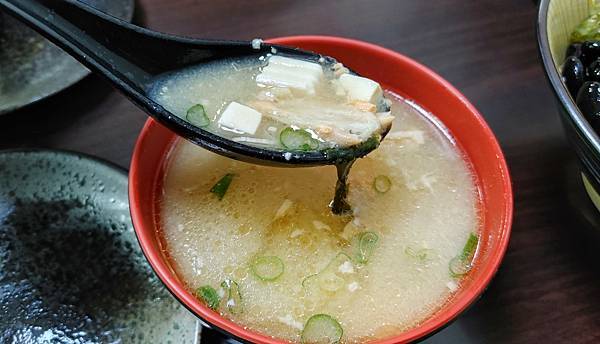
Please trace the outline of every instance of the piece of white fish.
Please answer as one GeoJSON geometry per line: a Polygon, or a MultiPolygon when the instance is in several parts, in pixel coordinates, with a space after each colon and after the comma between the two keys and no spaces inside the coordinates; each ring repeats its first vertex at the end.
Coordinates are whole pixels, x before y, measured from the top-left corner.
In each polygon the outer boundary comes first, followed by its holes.
{"type": "Polygon", "coordinates": [[[378,114],[371,111],[367,111],[360,105],[347,104],[323,100],[308,101],[301,99],[292,98],[276,102],[268,101],[254,101],[248,104],[265,116],[289,126],[294,126],[314,131],[322,140],[329,142],[334,142],[342,146],[348,146],[358,144],[367,140],[373,135],[383,132],[391,125],[392,116],[387,113],[378,114]]]}

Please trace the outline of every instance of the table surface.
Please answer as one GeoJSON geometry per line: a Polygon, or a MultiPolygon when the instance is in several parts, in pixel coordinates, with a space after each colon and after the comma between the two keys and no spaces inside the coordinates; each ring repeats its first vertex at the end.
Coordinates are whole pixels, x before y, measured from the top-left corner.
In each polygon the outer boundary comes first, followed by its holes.
{"type": "MultiPolygon", "coordinates": [[[[432,1],[410,0],[369,1],[365,0],[299,1],[256,0],[252,1],[142,0],[137,3],[135,22],[156,30],[195,37],[239,39],[305,34],[337,35],[368,41],[403,53],[430,67],[452,83],[479,109],[495,133],[505,153],[511,172],[515,197],[515,217],[510,244],[501,268],[482,298],[453,324],[427,340],[428,343],[513,343],[600,342],[600,270],[594,260],[599,245],[582,219],[580,209],[590,206],[587,202],[579,206],[571,195],[580,191],[573,155],[564,137],[551,90],[546,82],[538,55],[535,31],[536,8],[531,0],[442,0],[432,1]]],[[[91,76],[64,92],[31,108],[0,118],[0,148],[35,147],[56,148],[80,151],[104,158],[124,167],[128,166],[136,137],[147,116],[96,76],[91,76]]]]}

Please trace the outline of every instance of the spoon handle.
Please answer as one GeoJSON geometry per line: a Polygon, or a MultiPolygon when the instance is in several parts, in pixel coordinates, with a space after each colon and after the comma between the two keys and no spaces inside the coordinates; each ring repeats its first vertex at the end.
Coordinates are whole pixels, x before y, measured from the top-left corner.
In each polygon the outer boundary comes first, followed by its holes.
{"type": "MultiPolygon", "coordinates": [[[[28,25],[71,55],[91,70],[104,76],[115,86],[130,96],[145,98],[145,90],[152,78],[156,75],[213,59],[247,54],[251,48],[249,42],[218,40],[200,40],[169,35],[142,28],[114,17],[75,0],[0,0],[0,8],[28,25]]],[[[139,104],[144,107],[148,104],[139,104]]]]}

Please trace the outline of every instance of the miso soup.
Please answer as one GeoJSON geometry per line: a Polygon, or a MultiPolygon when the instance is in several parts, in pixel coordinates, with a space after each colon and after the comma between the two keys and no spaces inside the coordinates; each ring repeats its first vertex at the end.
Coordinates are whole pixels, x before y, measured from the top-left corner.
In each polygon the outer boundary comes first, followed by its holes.
{"type": "Polygon", "coordinates": [[[239,143],[288,152],[325,150],[333,148],[354,146],[373,138],[378,142],[382,134],[388,130],[393,120],[387,101],[379,84],[372,80],[352,74],[341,64],[329,59],[323,59],[318,62],[311,62],[270,54],[259,58],[251,57],[211,62],[161,76],[154,81],[149,93],[150,97],[169,111],[195,126],[239,143]]]}
{"type": "Polygon", "coordinates": [[[158,205],[165,248],[178,275],[198,298],[223,316],[249,329],[277,338],[294,342],[328,342],[357,343],[397,335],[419,324],[436,312],[460,287],[462,279],[476,263],[479,221],[478,214],[478,195],[472,173],[450,136],[433,116],[408,101],[388,94],[393,99],[391,110],[396,119],[391,131],[377,150],[356,162],[350,174],[348,200],[354,210],[351,216],[332,215],[329,205],[336,178],[334,167],[296,168],[277,168],[253,165],[228,159],[209,152],[183,140],[178,140],[170,155],[158,205]]]}

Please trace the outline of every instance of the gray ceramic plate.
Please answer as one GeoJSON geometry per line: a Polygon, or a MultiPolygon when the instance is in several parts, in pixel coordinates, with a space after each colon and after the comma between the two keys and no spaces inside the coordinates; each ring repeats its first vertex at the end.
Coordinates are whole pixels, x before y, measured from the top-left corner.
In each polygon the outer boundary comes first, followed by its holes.
{"type": "Polygon", "coordinates": [[[127,188],[127,174],[122,170],[106,163],[80,154],[52,151],[0,151],[0,343],[197,343],[199,331],[196,318],[172,297],[154,274],[144,257],[134,234],[129,214],[127,188]]]}
{"type": "MultiPolygon", "coordinates": [[[[90,73],[89,71],[75,60],[31,29],[9,16],[0,12],[0,115],[20,108],[33,103],[58,92],[70,86],[90,73]]],[[[82,0],[82,1],[110,14],[125,20],[131,20],[134,12],[134,0],[82,0]]]]}

